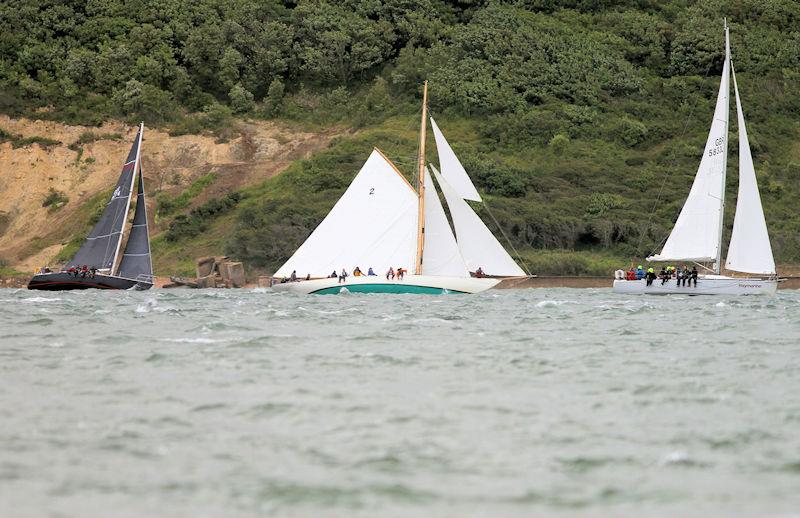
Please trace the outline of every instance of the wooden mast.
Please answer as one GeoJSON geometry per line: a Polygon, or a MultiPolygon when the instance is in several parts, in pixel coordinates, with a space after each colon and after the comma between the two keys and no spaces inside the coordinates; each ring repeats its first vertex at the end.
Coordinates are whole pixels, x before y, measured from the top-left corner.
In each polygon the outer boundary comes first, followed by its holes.
{"type": "Polygon", "coordinates": [[[427,103],[427,91],[428,83],[426,79],[423,89],[423,101],[420,132],[420,139],[418,163],[418,231],[417,250],[415,272],[418,276],[422,274],[422,259],[424,242],[425,222],[424,196],[425,192],[425,158],[427,103]]]}

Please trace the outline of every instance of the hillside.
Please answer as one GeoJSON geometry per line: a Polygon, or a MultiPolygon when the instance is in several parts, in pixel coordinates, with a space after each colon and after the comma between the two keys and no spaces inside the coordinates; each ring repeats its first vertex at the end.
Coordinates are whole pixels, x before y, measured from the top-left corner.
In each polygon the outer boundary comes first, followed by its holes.
{"type": "MultiPolygon", "coordinates": [[[[136,128],[117,122],[108,122],[97,128],[70,126],[48,121],[33,121],[0,116],[0,128],[13,137],[0,146],[0,214],[0,256],[9,268],[27,273],[44,264],[55,264],[75,250],[90,226],[90,222],[106,201],[133,140],[136,128]]],[[[319,133],[310,133],[294,127],[266,122],[240,122],[230,129],[230,140],[221,141],[210,136],[188,135],[174,137],[157,130],[146,129],[142,164],[148,195],[148,209],[154,241],[154,263],[158,272],[187,271],[196,254],[219,253],[223,247],[221,236],[205,241],[205,248],[196,242],[189,251],[167,246],[162,236],[178,215],[271,177],[282,170],[293,160],[307,156],[327,146],[335,130],[319,133]]]]}
{"type": "MultiPolygon", "coordinates": [[[[309,133],[329,136],[334,126],[343,138],[323,139],[308,158],[291,162],[283,174],[264,180],[269,174],[206,191],[202,161],[187,161],[185,181],[170,188],[178,206],[164,198],[168,216],[158,224],[164,234],[155,242],[166,268],[186,268],[176,258],[184,252],[221,248],[256,268],[274,269],[301,242],[336,200],[374,145],[380,147],[409,174],[416,151],[420,86],[424,78],[430,80],[431,110],[504,229],[532,270],[542,273],[602,273],[652,252],[666,235],[690,187],[710,123],[723,59],[722,17],[730,20],[733,55],[773,247],[779,264],[800,263],[800,49],[800,4],[792,0],[551,0],[454,2],[439,0],[384,3],[310,1],[220,0],[141,2],[114,0],[98,3],[15,0],[1,5],[0,109],[14,118],[0,121],[5,133],[31,135],[72,143],[86,128],[66,139],[45,122],[35,133],[13,129],[19,117],[90,127],[109,120],[144,121],[177,138],[235,142],[240,127],[300,127],[309,133]],[[183,203],[196,191],[207,193],[195,203],[183,203]]],[[[45,188],[20,205],[39,204],[50,187],[28,173],[31,157],[49,161],[48,142],[19,147],[32,155],[0,169],[0,176],[45,188]]],[[[730,232],[736,189],[736,127],[732,124],[726,232],[730,232]]],[[[0,239],[0,257],[13,263],[17,256],[7,232],[0,239]]],[[[67,239],[72,227],[35,244],[41,250],[67,239]]],[[[145,162],[145,175],[182,164],[145,162]]],[[[62,164],[75,160],[75,153],[52,145],[62,164]]],[[[36,221],[62,219],[39,207],[36,221]]],[[[94,146],[107,147],[125,145],[100,139],[94,146]]],[[[252,160],[224,161],[248,169],[252,160]]],[[[94,132],[123,132],[102,126],[94,132]]]]}

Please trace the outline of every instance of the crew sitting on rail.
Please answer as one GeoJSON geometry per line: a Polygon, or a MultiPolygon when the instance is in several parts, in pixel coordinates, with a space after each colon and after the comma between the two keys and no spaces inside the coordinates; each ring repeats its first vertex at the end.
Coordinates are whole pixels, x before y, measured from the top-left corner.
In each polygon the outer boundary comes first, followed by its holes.
{"type": "Polygon", "coordinates": [[[482,267],[478,267],[475,272],[475,277],[480,278],[484,277],[484,272],[482,269],[482,267]]]}
{"type": "Polygon", "coordinates": [[[395,277],[395,273],[394,269],[390,266],[389,269],[386,274],[386,278],[387,280],[392,279],[392,281],[395,277]]]}
{"type": "Polygon", "coordinates": [[[340,275],[338,277],[338,282],[340,283],[345,282],[348,275],[345,269],[343,268],[341,271],[340,275]]]}
{"type": "Polygon", "coordinates": [[[402,280],[406,271],[406,270],[401,267],[398,267],[397,270],[397,276],[398,280],[402,280]]]}
{"type": "Polygon", "coordinates": [[[358,277],[362,276],[362,273],[359,267],[357,265],[353,271],[353,276],[358,277]]]}
{"type": "Polygon", "coordinates": [[[330,278],[337,278],[338,276],[337,272],[336,271],[335,269],[329,277],[330,278]]]}
{"type": "Polygon", "coordinates": [[[293,270],[291,274],[289,279],[291,282],[295,282],[298,280],[297,277],[296,270],[293,270]]]}
{"type": "Polygon", "coordinates": [[[698,273],[698,272],[695,265],[693,267],[690,274],[691,275],[690,280],[690,287],[692,282],[694,283],[694,287],[697,287],[698,273]]]}
{"type": "Polygon", "coordinates": [[[376,276],[376,275],[372,267],[370,267],[369,266],[367,275],[370,276],[376,276]]]}
{"type": "Polygon", "coordinates": [[[646,284],[647,286],[651,286],[653,282],[656,278],[656,275],[653,268],[651,267],[647,269],[646,280],[647,278],[646,284]]]}
{"type": "Polygon", "coordinates": [[[626,276],[626,280],[631,281],[636,280],[638,279],[636,270],[632,267],[631,268],[627,273],[626,276]]]}

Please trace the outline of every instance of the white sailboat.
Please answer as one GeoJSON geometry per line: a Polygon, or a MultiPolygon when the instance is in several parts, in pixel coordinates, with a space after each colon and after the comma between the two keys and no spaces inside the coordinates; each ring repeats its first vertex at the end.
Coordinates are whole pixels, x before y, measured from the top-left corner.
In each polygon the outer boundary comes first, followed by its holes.
{"type": "Polygon", "coordinates": [[[688,197],[670,235],[660,253],[647,258],[648,261],[673,262],[713,263],[708,275],[699,275],[696,286],[678,285],[677,279],[669,279],[664,283],[658,278],[648,287],[645,280],[614,280],[613,290],[618,293],[639,294],[700,294],[721,295],[774,294],[777,288],[776,270],[757,184],[736,77],[731,60],[728,27],[725,23],[725,59],[714,117],[701,162],[688,197]],[[739,141],[739,183],[735,218],[726,263],[726,269],[752,275],[748,277],[733,277],[721,275],[723,224],[728,138],[730,78],[733,79],[738,121],[739,141]]]}
{"type": "Polygon", "coordinates": [[[435,122],[430,118],[440,158],[441,173],[431,166],[448,204],[456,231],[454,235],[425,162],[425,143],[427,123],[427,81],[424,86],[419,158],[417,166],[418,190],[414,189],[391,161],[376,147],[345,192],[325,218],[285,264],[277,270],[274,277],[284,279],[311,277],[309,280],[274,284],[273,290],[310,294],[333,294],[345,292],[376,293],[477,293],[493,287],[500,282],[499,278],[475,278],[469,273],[478,269],[493,277],[525,275],[464,199],[480,201],[480,196],[435,122]],[[386,275],[390,268],[402,268],[414,273],[392,278],[386,275]],[[350,275],[343,280],[330,276],[345,269],[350,275]],[[360,277],[352,274],[356,266],[364,272],[360,277]],[[366,275],[370,268],[376,275],[366,275]]]}

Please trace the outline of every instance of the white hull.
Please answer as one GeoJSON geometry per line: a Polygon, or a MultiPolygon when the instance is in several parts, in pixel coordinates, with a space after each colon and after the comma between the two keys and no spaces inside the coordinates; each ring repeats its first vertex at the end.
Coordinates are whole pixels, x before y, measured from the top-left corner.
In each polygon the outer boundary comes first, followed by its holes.
{"type": "Polygon", "coordinates": [[[373,293],[408,294],[477,293],[490,289],[499,283],[501,279],[483,278],[473,278],[406,275],[403,280],[388,280],[383,276],[365,276],[357,277],[351,276],[344,282],[340,283],[337,278],[328,278],[275,284],[272,288],[276,291],[303,294],[373,293]]]}
{"type": "Polygon", "coordinates": [[[721,276],[700,276],[696,287],[690,286],[688,280],[686,285],[678,286],[676,279],[669,279],[662,285],[661,279],[655,279],[650,287],[646,286],[646,280],[614,280],[613,289],[615,293],[627,294],[668,295],[672,294],[695,295],[775,295],[777,288],[778,280],[768,280],[753,278],[737,278],[721,276]]]}

